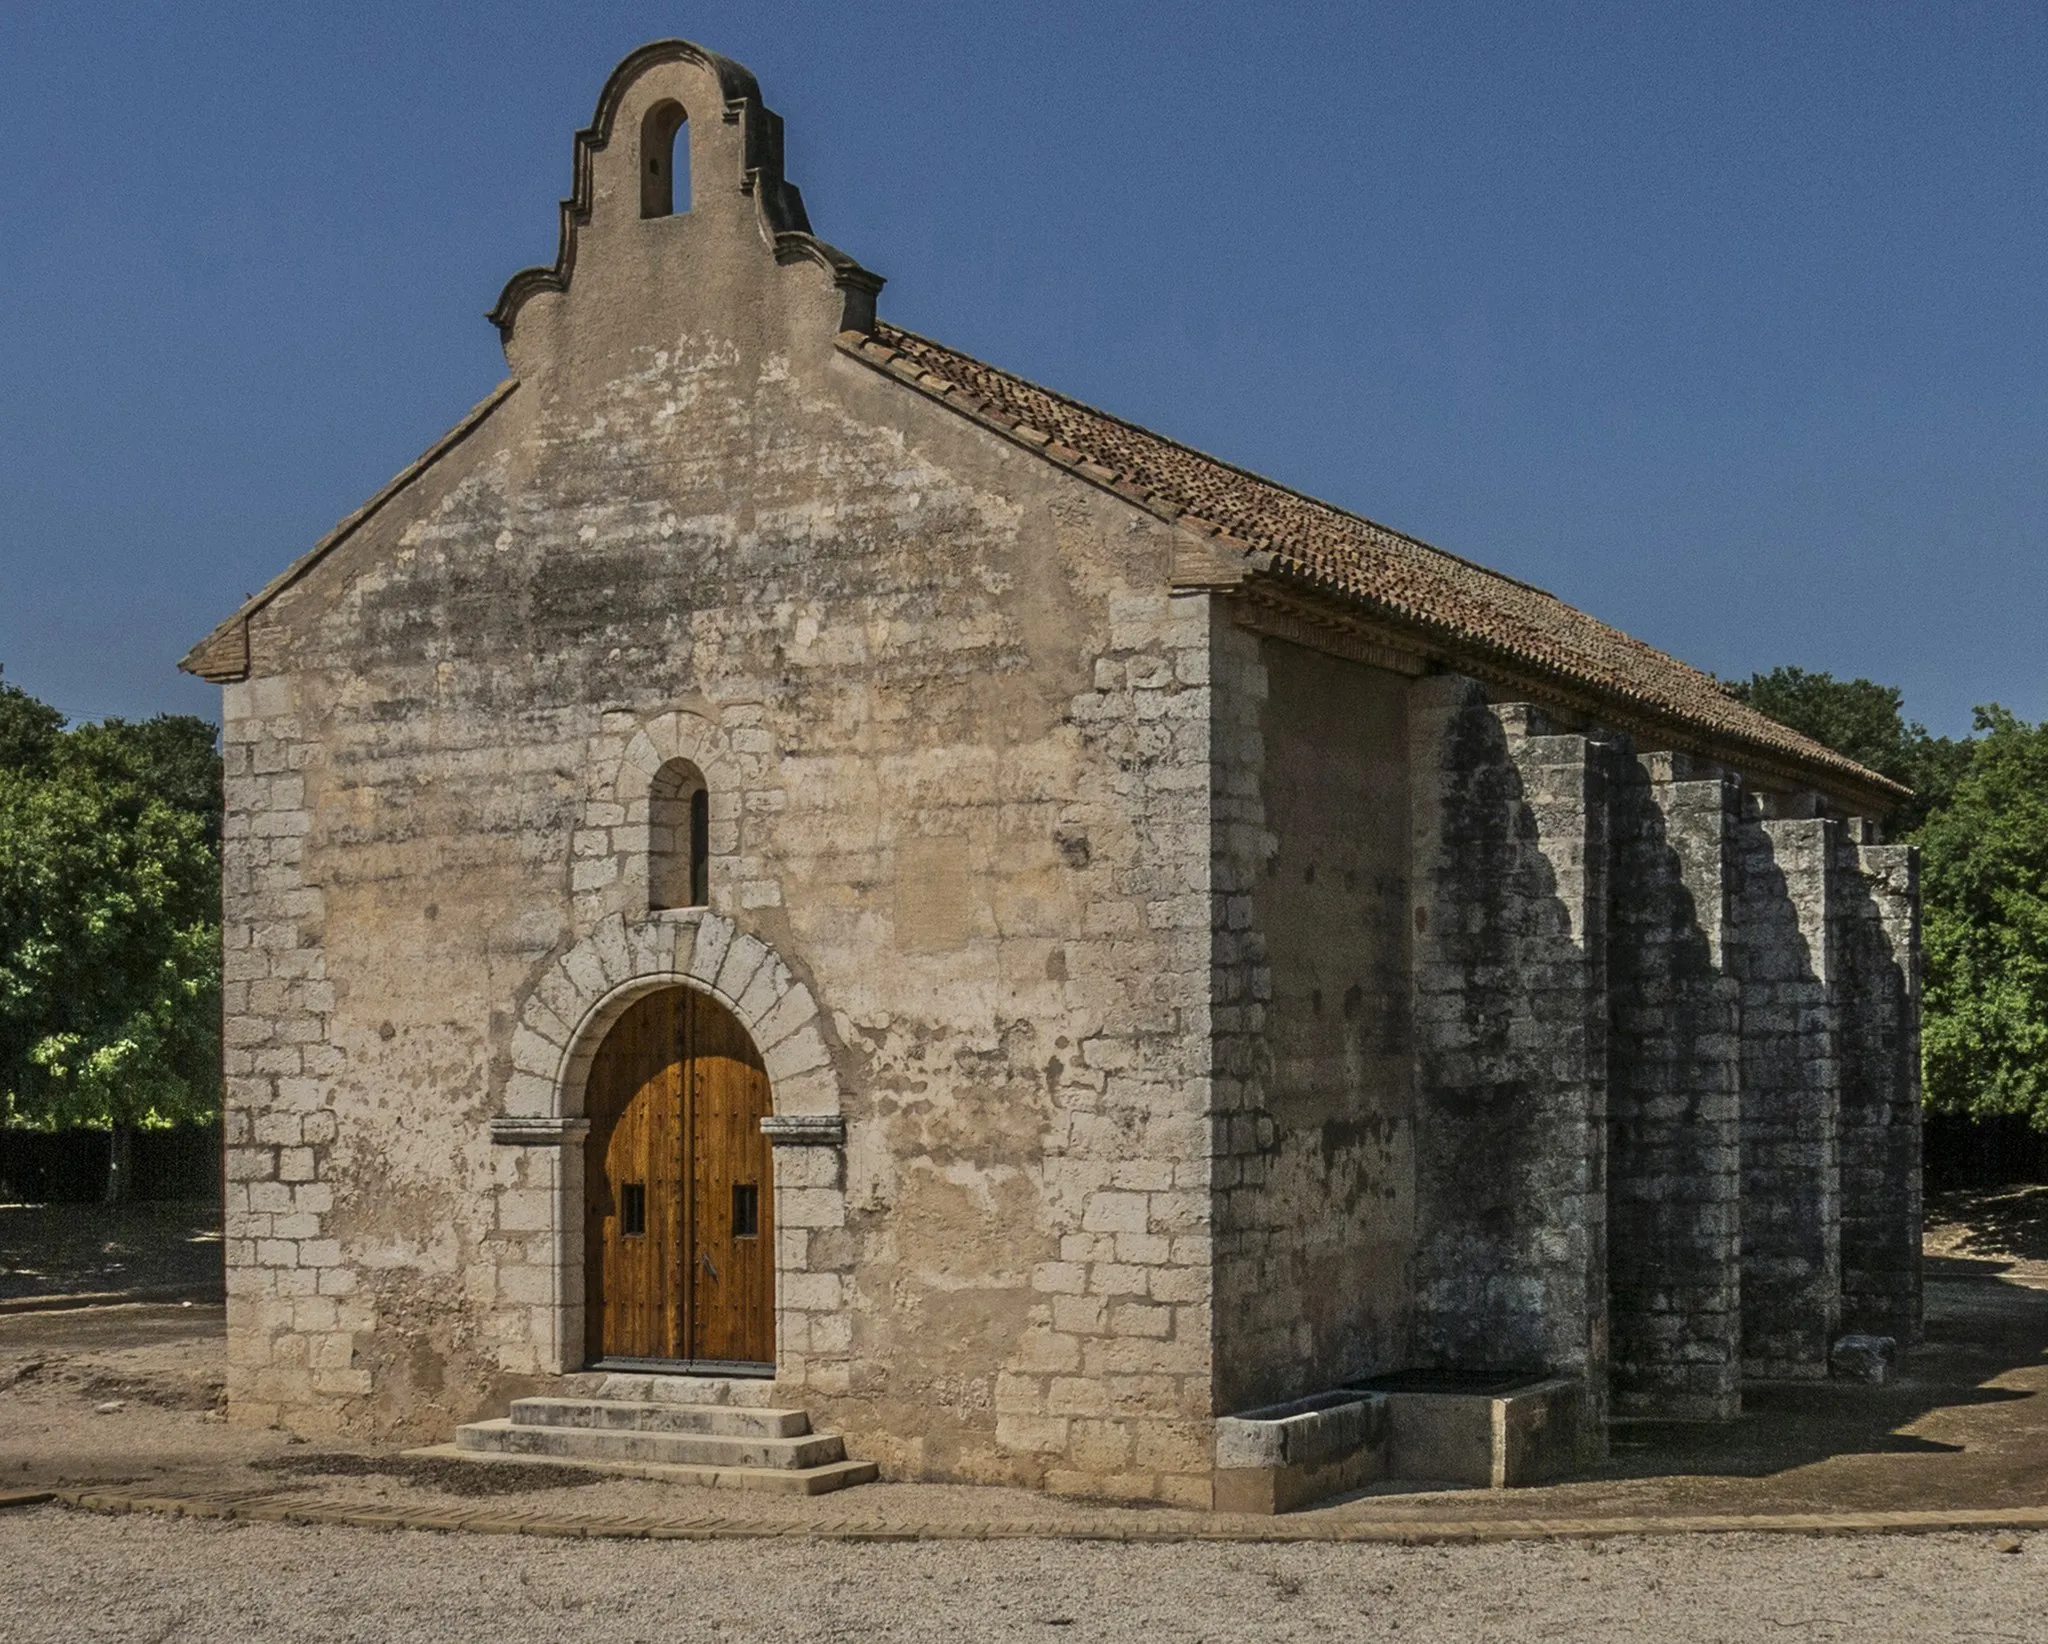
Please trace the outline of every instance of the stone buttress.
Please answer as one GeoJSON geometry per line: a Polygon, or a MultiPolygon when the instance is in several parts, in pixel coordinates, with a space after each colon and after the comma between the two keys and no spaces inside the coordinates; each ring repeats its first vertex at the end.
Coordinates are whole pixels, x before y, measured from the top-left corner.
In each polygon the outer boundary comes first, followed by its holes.
{"type": "Polygon", "coordinates": [[[1554,1371],[1585,1377],[1592,1416],[1604,1411],[1608,1344],[1607,1068],[1608,778],[1601,745],[1582,735],[1549,735],[1533,709],[1490,706],[1474,682],[1445,674],[1418,681],[1412,695],[1417,1201],[1416,1364],[1481,1372],[1554,1371]]]}
{"type": "Polygon", "coordinates": [[[223,989],[230,1416],[375,1439],[436,1436],[584,1369],[609,1282],[584,1259],[612,1236],[584,1088],[606,1034],[656,989],[703,994],[748,1037],[768,1086],[769,1189],[774,1387],[888,1474],[1210,1505],[1218,1419],[1395,1373],[1562,1380],[1590,1454],[1612,1416],[1729,1417],[1746,1376],[1819,1376],[1840,1329],[1913,1337],[1920,1316],[1917,864],[1865,822],[1901,791],[1549,595],[1214,460],[879,319],[880,278],[817,237],[783,166],[782,125],[739,64],[673,39],[628,55],[577,138],[555,263],[514,275],[493,309],[510,375],[448,434],[200,642],[184,666],[224,686],[223,989]]]}
{"type": "Polygon", "coordinates": [[[1732,770],[1679,753],[1638,751],[1616,733],[1557,734],[1548,714],[1525,704],[1490,704],[1474,681],[1435,675],[1413,686],[1417,1217],[1414,1364],[1475,1372],[1542,1371],[1588,1377],[1590,1405],[1618,1416],[1719,1420],[1739,1412],[1743,1379],[1824,1377],[1831,1343],[1845,1329],[1916,1338],[1919,1220],[1915,857],[1909,849],[1851,843],[1862,822],[1819,815],[1812,797],[1747,782],[1732,770]]]}

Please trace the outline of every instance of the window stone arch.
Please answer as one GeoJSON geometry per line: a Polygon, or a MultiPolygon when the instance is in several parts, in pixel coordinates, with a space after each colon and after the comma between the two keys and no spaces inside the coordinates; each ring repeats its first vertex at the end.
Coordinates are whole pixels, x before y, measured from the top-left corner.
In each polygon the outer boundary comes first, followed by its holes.
{"type": "Polygon", "coordinates": [[[694,763],[684,759],[671,759],[662,765],[651,782],[648,857],[649,908],[655,911],[708,906],[709,786],[694,763]]]}
{"type": "Polygon", "coordinates": [[[750,795],[768,812],[781,808],[782,794],[772,783],[766,733],[751,722],[758,709],[728,709],[717,719],[693,709],[677,709],[643,720],[628,712],[609,713],[589,755],[590,781],[578,826],[572,832],[569,871],[574,930],[582,937],[608,918],[641,919],[656,902],[648,876],[656,786],[665,767],[687,764],[702,776],[706,792],[706,906],[728,914],[739,907],[743,892],[747,906],[779,905],[781,888],[744,851],[743,820],[750,795]],[[738,752],[734,743],[747,742],[750,752],[738,752]]]}

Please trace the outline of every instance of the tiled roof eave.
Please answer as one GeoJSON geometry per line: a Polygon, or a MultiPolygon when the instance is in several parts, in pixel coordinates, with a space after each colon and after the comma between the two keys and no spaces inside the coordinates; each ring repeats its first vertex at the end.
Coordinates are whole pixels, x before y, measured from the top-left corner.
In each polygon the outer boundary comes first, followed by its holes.
{"type": "Polygon", "coordinates": [[[1594,629],[1625,656],[1654,658],[1660,667],[1707,682],[1682,665],[1570,608],[1555,596],[1241,470],[909,333],[878,326],[880,334],[846,333],[838,340],[842,352],[1084,480],[1243,556],[1245,577],[1264,577],[1315,592],[1410,632],[1426,655],[1478,678],[1633,734],[1652,733],[1676,746],[1793,786],[1812,787],[1851,810],[1889,811],[1909,790],[1729,700],[1725,704],[1732,717],[1757,719],[1775,735],[1752,735],[1629,683],[1610,666],[1590,671],[1565,646],[1516,614],[1508,604],[1533,598],[1594,629]],[[1154,443],[1182,460],[1256,486],[1325,515],[1359,534],[1354,549],[1413,556],[1478,577],[1507,596],[1489,608],[1495,627],[1527,633],[1527,644],[1491,637],[1382,589],[1368,590],[1315,564],[1328,553],[1286,537],[1209,517],[1166,488],[1098,460],[1071,442],[891,343],[890,336],[1019,390],[1043,397],[1057,413],[1101,422],[1115,439],[1129,436],[1154,443]]]}
{"type": "Polygon", "coordinates": [[[1884,812],[1911,795],[1911,790],[1839,755],[1824,760],[1797,758],[1772,745],[1705,722],[1649,694],[1591,681],[1541,657],[1473,635],[1392,600],[1379,599],[1301,565],[1284,552],[1267,549],[1247,578],[1305,590],[1365,613],[1381,625],[1410,639],[1415,650],[1433,662],[1620,732],[1655,735],[1688,752],[1752,770],[1757,775],[1817,789],[1854,811],[1872,806],[1884,812]]]}

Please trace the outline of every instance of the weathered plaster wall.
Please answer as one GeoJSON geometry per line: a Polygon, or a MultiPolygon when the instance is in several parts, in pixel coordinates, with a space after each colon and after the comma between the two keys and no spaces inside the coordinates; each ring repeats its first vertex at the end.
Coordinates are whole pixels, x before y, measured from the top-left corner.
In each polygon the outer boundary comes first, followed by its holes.
{"type": "Polygon", "coordinates": [[[1414,1187],[1408,928],[1407,680],[1401,676],[1225,625],[1216,638],[1219,1007],[1243,1011],[1219,1061],[1216,1184],[1217,1408],[1244,1409],[1321,1390],[1351,1376],[1404,1366],[1409,1356],[1414,1187]]]}
{"type": "MultiPolygon", "coordinates": [[[[579,1281],[574,1229],[532,1226],[576,1150],[492,1148],[523,1003],[557,958],[641,898],[632,790],[604,791],[637,727],[682,712],[723,750],[729,780],[715,797],[711,907],[767,946],[816,1000],[848,1138],[843,1152],[779,1149],[777,1168],[821,1172],[815,1218],[782,1216],[785,1380],[893,1471],[1201,1499],[1209,1463],[1207,597],[1169,595],[1170,529],[901,390],[833,350],[839,298],[818,269],[777,267],[738,188],[732,128],[693,118],[695,213],[647,223],[628,210],[632,141],[604,157],[571,291],[530,300],[509,348],[521,385],[465,444],[257,617],[254,681],[230,692],[229,937],[235,993],[229,1011],[236,1416],[391,1434],[435,1432],[569,1361],[563,1297],[579,1281]]],[[[716,111],[694,68],[673,63],[628,94],[619,132],[658,94],[716,111]]]]}

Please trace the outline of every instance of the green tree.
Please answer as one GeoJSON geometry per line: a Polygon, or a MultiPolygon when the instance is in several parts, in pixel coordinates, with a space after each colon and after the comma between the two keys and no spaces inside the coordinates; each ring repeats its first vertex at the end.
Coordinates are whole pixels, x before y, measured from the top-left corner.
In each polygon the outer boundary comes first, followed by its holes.
{"type": "Polygon", "coordinates": [[[2037,1129],[2048,1130],[2048,723],[2029,725],[1997,705],[1978,709],[1973,754],[1949,801],[1920,831],[1927,982],[1922,1016],[1924,1081],[1929,1108],[1981,1117],[2024,1114],[2037,1129]]]}
{"type": "Polygon", "coordinates": [[[211,725],[182,715],[64,729],[61,715],[13,688],[0,688],[0,1124],[48,1128],[76,1125],[110,1129],[113,1141],[108,1197],[126,1193],[128,1144],[134,1129],[210,1116],[218,1108],[218,900],[219,764],[211,725]]]}
{"type": "Polygon", "coordinates": [[[0,771],[43,772],[62,735],[65,718],[60,712],[0,678],[0,771]]]}
{"type": "Polygon", "coordinates": [[[1914,790],[1889,820],[1889,834],[1903,839],[1945,804],[1968,765],[1973,742],[1929,735],[1923,725],[1905,719],[1901,691],[1863,678],[1843,682],[1826,672],[1784,666],[1727,686],[1729,693],[1789,727],[1914,790]]]}
{"type": "Polygon", "coordinates": [[[222,809],[222,772],[215,726],[193,716],[161,715],[139,722],[114,719],[78,726],[64,736],[51,757],[53,764],[78,775],[88,784],[111,790],[126,788],[154,797],[173,809],[200,819],[217,839],[222,809]]]}

